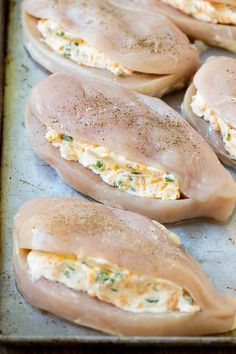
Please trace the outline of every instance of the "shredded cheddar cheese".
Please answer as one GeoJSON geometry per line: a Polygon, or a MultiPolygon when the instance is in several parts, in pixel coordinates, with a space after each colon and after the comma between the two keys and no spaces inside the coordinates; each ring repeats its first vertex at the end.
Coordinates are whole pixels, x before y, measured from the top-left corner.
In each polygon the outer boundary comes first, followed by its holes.
{"type": "Polygon", "coordinates": [[[174,283],[166,280],[153,278],[148,276],[135,274],[128,270],[106,261],[105,259],[100,259],[88,257],[80,257],[73,259],[52,254],[31,250],[28,255],[27,260],[30,274],[34,280],[44,278],[61,283],[74,290],[87,292],[88,294],[101,300],[112,304],[124,310],[137,313],[144,312],[149,312],[160,313],[177,311],[188,312],[192,312],[199,311],[199,307],[195,303],[191,296],[183,289],[174,283]]]}
{"type": "Polygon", "coordinates": [[[226,150],[230,155],[234,159],[236,159],[236,129],[235,129],[227,123],[220,117],[214,111],[198,91],[192,98],[191,106],[193,113],[210,123],[211,128],[220,134],[221,134],[224,144],[226,150]]]}
{"type": "Polygon", "coordinates": [[[236,6],[233,6],[225,4],[217,3],[213,3],[209,1],[203,0],[161,0],[161,1],[178,9],[186,14],[191,16],[199,20],[207,22],[225,24],[229,24],[236,25],[236,6]]]}
{"type": "Polygon", "coordinates": [[[91,46],[82,39],[78,38],[78,34],[70,31],[65,30],[62,26],[52,21],[46,20],[39,20],[37,27],[42,36],[44,42],[57,53],[81,65],[99,68],[106,69],[110,71],[114,74],[119,76],[130,75],[132,74],[132,71],[125,67],[113,61],[108,57],[100,51],[95,48],[91,46]]]}
{"type": "Polygon", "coordinates": [[[72,137],[49,128],[49,129],[46,135],[47,140],[60,150],[62,158],[72,161],[77,161],[86,167],[92,170],[95,174],[99,175],[104,182],[122,191],[140,196],[168,200],[174,200],[180,198],[180,191],[179,184],[173,173],[167,173],[161,166],[149,167],[139,163],[133,162],[103,146],[91,144],[75,139],[72,137]]]}

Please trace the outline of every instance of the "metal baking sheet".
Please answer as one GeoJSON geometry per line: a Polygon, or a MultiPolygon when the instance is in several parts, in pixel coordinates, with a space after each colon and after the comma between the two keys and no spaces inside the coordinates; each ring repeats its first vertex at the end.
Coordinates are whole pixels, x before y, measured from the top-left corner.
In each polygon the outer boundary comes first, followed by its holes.
{"type": "MultiPolygon", "coordinates": [[[[30,147],[25,133],[24,120],[24,110],[27,97],[32,87],[48,75],[32,61],[23,47],[22,32],[20,17],[20,11],[21,1],[11,1],[8,29],[8,41],[5,71],[4,119],[3,124],[1,191],[1,229],[0,290],[0,341],[11,342],[27,342],[100,343],[154,344],[159,345],[167,344],[171,345],[184,344],[236,344],[236,332],[218,336],[202,337],[172,337],[168,338],[160,337],[143,338],[133,337],[121,337],[109,336],[87,328],[73,325],[33,308],[26,303],[16,288],[12,268],[11,258],[12,246],[12,227],[13,217],[20,205],[29,199],[37,196],[60,195],[79,195],[59,178],[53,169],[35,156],[30,147]]],[[[236,213],[227,224],[220,224],[210,221],[193,221],[171,225],[170,229],[178,234],[181,238],[183,247],[199,261],[203,269],[209,274],[218,290],[229,295],[236,296],[236,213]]],[[[183,91],[166,97],[165,100],[174,107],[179,109],[183,96],[183,91]]],[[[202,55],[204,60],[208,55],[233,55],[224,51],[212,49],[202,55]]]]}

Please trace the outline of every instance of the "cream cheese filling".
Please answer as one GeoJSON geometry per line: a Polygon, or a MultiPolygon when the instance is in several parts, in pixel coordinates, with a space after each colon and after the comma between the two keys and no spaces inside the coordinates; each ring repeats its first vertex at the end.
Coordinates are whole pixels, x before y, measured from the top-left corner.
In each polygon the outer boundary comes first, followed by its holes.
{"type": "Polygon", "coordinates": [[[88,257],[78,257],[70,258],[33,250],[27,255],[27,263],[30,274],[34,281],[43,278],[63,284],[72,289],[86,292],[91,296],[114,305],[123,310],[137,313],[146,312],[160,313],[177,311],[186,312],[194,312],[200,310],[188,292],[174,283],[166,280],[153,278],[148,276],[135,274],[128,270],[108,262],[104,259],[88,257]]]}
{"type": "Polygon", "coordinates": [[[45,138],[56,147],[60,149],[60,153],[63,159],[73,161],[77,161],[87,168],[91,169],[94,173],[99,175],[104,182],[122,191],[130,193],[139,196],[168,200],[169,199],[175,200],[180,198],[180,191],[179,184],[174,175],[175,174],[168,173],[160,166],[155,167],[150,167],[134,162],[128,160],[124,157],[116,153],[109,149],[99,145],[89,144],[57,131],[49,128],[45,138]]]}
{"type": "Polygon", "coordinates": [[[196,94],[192,98],[191,106],[193,113],[202,118],[210,123],[212,129],[220,133],[222,137],[226,151],[230,154],[231,158],[236,159],[236,129],[227,123],[214,112],[211,108],[207,102],[197,90],[196,94]]]}
{"type": "Polygon", "coordinates": [[[212,3],[208,1],[202,0],[161,0],[161,1],[178,9],[186,14],[191,16],[199,20],[207,22],[225,24],[231,24],[236,25],[236,6],[232,6],[224,4],[216,3],[212,3]]]}
{"type": "Polygon", "coordinates": [[[95,48],[91,46],[82,39],[77,37],[79,35],[71,31],[66,31],[63,27],[56,23],[52,21],[48,20],[39,20],[37,26],[38,29],[42,36],[45,43],[56,52],[73,61],[81,65],[99,68],[106,69],[110,71],[114,74],[119,76],[130,75],[132,74],[132,71],[124,66],[118,63],[113,62],[112,60],[100,51],[95,48]]]}

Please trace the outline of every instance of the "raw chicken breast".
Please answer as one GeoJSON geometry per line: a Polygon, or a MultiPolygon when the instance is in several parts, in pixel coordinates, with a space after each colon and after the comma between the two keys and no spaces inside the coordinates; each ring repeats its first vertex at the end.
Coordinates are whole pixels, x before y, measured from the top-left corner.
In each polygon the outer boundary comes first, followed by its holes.
{"type": "MultiPolygon", "coordinates": [[[[161,225],[147,218],[137,214],[107,207],[94,203],[81,201],[77,198],[40,198],[29,201],[21,207],[15,217],[13,261],[18,288],[30,304],[73,322],[112,334],[144,336],[172,336],[199,335],[224,332],[235,328],[236,301],[232,298],[220,295],[214,290],[208,277],[200,268],[198,264],[179,247],[176,237],[161,225]],[[113,297],[121,297],[122,283],[132,290],[134,276],[138,280],[137,287],[145,279],[151,280],[147,288],[153,287],[153,294],[163,302],[163,290],[165,290],[165,297],[169,298],[169,305],[173,310],[152,313],[153,308],[158,308],[158,300],[148,300],[148,311],[137,313],[120,308],[109,302],[109,290],[113,288],[113,297]],[[103,299],[91,295],[85,290],[79,290],[78,281],[89,262],[89,283],[85,286],[93,286],[94,292],[104,290],[103,299]],[[180,311],[173,302],[179,300],[175,295],[176,290],[180,294],[182,305],[186,302],[185,308],[180,311]],[[111,267],[120,268],[119,277],[111,276],[111,267]],[[76,271],[77,285],[70,281],[76,271]],[[61,260],[59,269],[55,264],[54,260],[61,260]],[[82,259],[80,271],[75,268],[82,259]],[[103,266],[103,274],[99,267],[103,266]],[[33,258],[38,263],[32,263],[33,258]],[[91,277],[94,272],[97,276],[91,277]]],[[[134,292],[130,300],[132,304],[140,294],[134,292]]],[[[148,291],[146,287],[142,287],[142,295],[148,291]]],[[[128,298],[122,297],[123,305],[128,298]]]]}
{"type": "MultiPolygon", "coordinates": [[[[231,215],[235,204],[236,194],[236,186],[230,174],[221,165],[213,151],[204,140],[180,115],[161,100],[136,93],[118,86],[85,77],[68,74],[59,73],[51,76],[34,88],[28,102],[26,116],[26,129],[34,151],[44,160],[54,167],[61,176],[73,187],[80,192],[108,205],[141,213],[162,222],[171,222],[198,217],[210,217],[223,221],[231,215]],[[106,166],[107,151],[113,156],[119,156],[118,162],[113,165],[113,175],[119,172],[120,168],[124,161],[132,161],[125,174],[131,173],[129,180],[144,176],[144,185],[147,172],[143,173],[142,167],[146,171],[151,170],[158,175],[151,181],[159,186],[160,176],[165,176],[165,182],[161,189],[166,188],[169,182],[172,187],[179,188],[181,194],[175,193],[175,201],[170,197],[154,198],[137,195],[135,191],[129,188],[130,194],[120,189],[118,183],[110,183],[100,177],[106,166]],[[99,148],[103,160],[93,161],[91,166],[81,158],[74,158],[74,154],[80,154],[81,148],[78,142],[99,148]],[[52,145],[45,134],[52,129],[66,140],[66,146],[64,150],[56,144],[52,145]]],[[[92,149],[89,159],[93,157],[96,151],[92,149]]]]}
{"type": "Polygon", "coordinates": [[[187,91],[184,99],[183,110],[184,115],[189,122],[206,140],[212,147],[221,160],[229,166],[236,167],[236,78],[236,59],[225,57],[210,57],[202,66],[194,77],[193,82],[187,91]]]}
{"type": "Polygon", "coordinates": [[[170,91],[182,88],[196,71],[198,66],[198,56],[196,48],[190,44],[186,36],[171,22],[164,16],[157,13],[151,14],[148,10],[145,14],[145,22],[142,22],[143,10],[123,9],[107,1],[70,0],[57,2],[40,0],[41,1],[24,0],[23,18],[26,47],[34,59],[51,72],[66,71],[113,82],[145,94],[156,96],[161,96],[170,91]]]}
{"type": "MultiPolygon", "coordinates": [[[[231,51],[236,52],[236,25],[226,24],[214,23],[201,20],[195,18],[180,11],[176,8],[163,2],[160,0],[120,0],[119,5],[124,8],[142,8],[146,10],[148,9],[153,13],[155,11],[166,16],[171,20],[178,26],[180,30],[187,34],[190,38],[195,39],[201,40],[210,45],[224,48],[231,51]]],[[[236,6],[235,2],[213,1],[219,3],[223,3],[236,6]]],[[[234,22],[235,20],[235,10],[231,10],[233,11],[234,22]]]]}

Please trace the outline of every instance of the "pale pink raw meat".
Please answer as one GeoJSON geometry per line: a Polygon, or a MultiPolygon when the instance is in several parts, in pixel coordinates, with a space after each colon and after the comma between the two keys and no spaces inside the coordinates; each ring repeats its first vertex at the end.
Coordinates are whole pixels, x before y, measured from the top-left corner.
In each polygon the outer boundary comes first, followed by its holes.
{"type": "Polygon", "coordinates": [[[232,298],[220,295],[214,290],[208,277],[200,268],[196,261],[186,254],[170,237],[168,231],[161,226],[147,218],[137,214],[107,207],[94,203],[82,201],[78,198],[57,198],[41,198],[32,200],[23,205],[15,216],[14,241],[13,261],[18,288],[30,304],[73,322],[113,334],[124,335],[151,336],[170,336],[199,335],[224,332],[233,329],[235,322],[236,301],[232,298]],[[27,254],[31,249],[67,256],[78,256],[83,254],[89,257],[102,258],[134,273],[172,281],[189,293],[201,310],[193,312],[145,313],[134,313],[126,311],[92,297],[85,292],[74,290],[60,283],[41,278],[34,280],[30,274],[27,263],[27,254]]]}
{"type": "Polygon", "coordinates": [[[230,174],[220,163],[215,154],[205,141],[180,115],[161,100],[136,93],[118,86],[81,76],[59,73],[51,76],[34,88],[28,102],[26,116],[26,126],[28,135],[33,148],[40,157],[54,167],[63,178],[78,191],[106,204],[141,213],[162,222],[170,222],[202,216],[223,220],[230,216],[234,208],[236,196],[236,186],[230,174]],[[179,182],[181,191],[186,199],[172,200],[161,200],[133,195],[119,190],[102,181],[100,177],[89,169],[74,161],[69,161],[62,158],[58,149],[48,142],[45,136],[47,130],[46,125],[80,140],[106,147],[132,161],[154,167],[163,166],[168,173],[173,173],[179,182]]]}
{"type": "MultiPolygon", "coordinates": [[[[176,24],[179,28],[183,32],[193,39],[197,39],[201,40],[210,45],[224,48],[234,52],[236,52],[236,26],[232,25],[220,24],[216,24],[199,20],[185,14],[174,7],[166,4],[159,0],[120,0],[118,5],[125,9],[132,8],[143,9],[145,12],[148,8],[150,12],[157,12],[166,16],[176,24]]],[[[235,4],[234,2],[231,4],[235,4]]]]}
{"type": "Polygon", "coordinates": [[[206,140],[212,147],[221,160],[229,166],[236,167],[236,160],[231,157],[225,148],[222,136],[212,128],[209,122],[204,121],[204,119],[195,115],[192,110],[191,106],[192,98],[196,93],[198,91],[211,108],[216,114],[233,128],[236,129],[236,59],[225,57],[209,57],[196,74],[191,85],[190,86],[185,95],[183,106],[183,113],[185,117],[189,122],[206,140]]]}
{"type": "Polygon", "coordinates": [[[186,36],[166,17],[157,13],[152,14],[147,10],[145,14],[145,23],[142,19],[143,10],[125,10],[107,1],[100,1],[70,0],[58,2],[41,0],[36,2],[32,0],[25,0],[23,10],[23,21],[26,47],[34,59],[51,72],[64,71],[83,74],[92,77],[97,77],[103,80],[107,80],[149,95],[160,96],[169,91],[183,87],[198,68],[198,56],[196,48],[190,44],[186,36]],[[84,40],[90,45],[99,50],[115,62],[133,70],[133,74],[122,77],[116,76],[107,70],[83,66],[76,63],[56,53],[43,42],[40,34],[36,27],[37,21],[42,18],[49,19],[58,23],[68,30],[78,33],[78,37],[84,40]]]}

